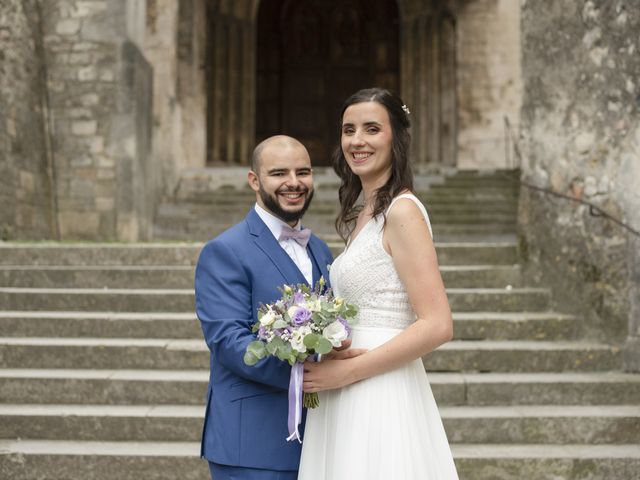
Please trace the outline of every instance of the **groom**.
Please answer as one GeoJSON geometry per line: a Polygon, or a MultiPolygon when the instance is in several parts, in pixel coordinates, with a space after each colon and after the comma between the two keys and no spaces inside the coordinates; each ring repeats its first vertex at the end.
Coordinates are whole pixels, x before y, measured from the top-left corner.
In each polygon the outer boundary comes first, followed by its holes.
{"type": "Polygon", "coordinates": [[[292,137],[276,136],[267,139],[258,145],[253,154],[251,170],[248,174],[249,185],[256,193],[256,203],[244,220],[206,244],[199,257],[195,275],[196,309],[210,354],[210,376],[201,451],[201,455],[208,460],[212,477],[216,480],[296,480],[301,448],[298,442],[287,442],[288,389],[291,370],[287,363],[272,357],[264,359],[255,366],[245,366],[243,358],[247,345],[255,339],[250,327],[257,321],[258,306],[278,300],[282,294],[276,288],[285,284],[307,283],[312,286],[322,276],[328,280],[327,266],[333,260],[328,246],[309,231],[300,227],[300,221],[314,195],[310,158],[305,147],[292,137]]]}

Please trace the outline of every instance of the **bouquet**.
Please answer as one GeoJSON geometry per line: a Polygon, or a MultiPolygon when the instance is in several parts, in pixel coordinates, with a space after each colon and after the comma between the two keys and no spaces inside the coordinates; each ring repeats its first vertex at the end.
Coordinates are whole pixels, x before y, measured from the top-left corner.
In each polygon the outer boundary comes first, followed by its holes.
{"type": "Polygon", "coordinates": [[[324,280],[322,277],[312,290],[307,284],[287,285],[279,288],[283,296],[276,302],[261,306],[258,310],[258,321],[254,325],[252,331],[257,334],[257,340],[248,344],[243,361],[248,365],[254,365],[269,354],[289,363],[292,367],[289,389],[289,440],[296,439],[300,441],[297,426],[301,420],[301,404],[308,408],[316,408],[319,404],[318,393],[305,393],[301,400],[302,391],[303,364],[309,357],[316,358],[318,354],[327,354],[349,337],[357,310],[355,306],[346,303],[342,298],[334,297],[330,288],[326,289],[324,280]]]}

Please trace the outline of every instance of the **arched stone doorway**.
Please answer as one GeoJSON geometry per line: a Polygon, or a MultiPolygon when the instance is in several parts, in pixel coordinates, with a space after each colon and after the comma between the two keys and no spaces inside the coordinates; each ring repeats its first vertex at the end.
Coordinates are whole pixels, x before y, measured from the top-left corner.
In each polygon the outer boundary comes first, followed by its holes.
{"type": "Polygon", "coordinates": [[[344,100],[358,89],[376,86],[399,90],[399,12],[396,0],[379,0],[375,2],[360,0],[345,2],[341,0],[262,0],[257,14],[256,131],[256,142],[274,134],[285,133],[300,139],[307,147],[315,165],[329,165],[331,152],[337,140],[337,126],[339,111],[344,100]]]}

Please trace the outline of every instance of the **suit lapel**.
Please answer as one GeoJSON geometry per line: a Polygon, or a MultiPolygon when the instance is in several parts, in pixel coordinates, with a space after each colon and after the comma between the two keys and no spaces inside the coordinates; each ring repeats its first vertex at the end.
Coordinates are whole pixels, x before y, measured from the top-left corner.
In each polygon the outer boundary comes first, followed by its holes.
{"type": "Polygon", "coordinates": [[[280,245],[271,232],[257,214],[253,208],[246,217],[247,223],[254,242],[260,250],[262,250],[270,259],[274,265],[280,272],[284,278],[287,284],[307,283],[303,275],[293,261],[280,245]]]}
{"type": "MultiPolygon", "coordinates": [[[[327,267],[327,261],[328,259],[323,256],[320,241],[319,239],[312,235],[309,241],[307,250],[310,252],[311,260],[319,267],[320,273],[324,278],[327,283],[329,282],[329,273],[327,267]]],[[[314,284],[320,279],[315,277],[313,280],[314,284]]]]}

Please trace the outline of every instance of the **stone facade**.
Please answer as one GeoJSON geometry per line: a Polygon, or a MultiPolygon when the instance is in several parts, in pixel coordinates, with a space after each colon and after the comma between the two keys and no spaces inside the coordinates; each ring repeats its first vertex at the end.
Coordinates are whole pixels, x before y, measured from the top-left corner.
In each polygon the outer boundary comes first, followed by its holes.
{"type": "MultiPolygon", "coordinates": [[[[256,25],[260,4],[259,0],[4,0],[0,5],[0,174],[0,237],[120,240],[129,241],[150,239],[153,216],[160,196],[172,197],[196,178],[210,178],[209,166],[222,165],[231,170],[246,167],[255,138],[256,98],[256,25]]],[[[626,2],[501,0],[398,0],[400,93],[412,110],[415,164],[419,167],[497,168],[514,166],[514,152],[503,122],[506,116],[520,142],[523,177],[528,183],[585,199],[640,230],[640,122],[640,61],[638,55],[640,14],[626,2]]],[[[559,308],[582,309],[584,332],[628,343],[628,368],[640,369],[640,240],[610,221],[590,215],[589,207],[523,188],[520,209],[520,232],[530,278],[554,286],[559,308]]]]}
{"type": "MultiPolygon", "coordinates": [[[[523,2],[522,18],[524,95],[522,117],[523,176],[525,180],[535,185],[586,200],[640,231],[640,119],[638,113],[640,106],[640,56],[640,37],[629,33],[640,31],[640,10],[621,1],[603,2],[568,0],[561,5],[529,1],[523,2]]],[[[529,274],[555,289],[559,308],[582,311],[584,328],[594,336],[623,340],[627,337],[628,369],[640,370],[640,239],[609,220],[591,215],[589,207],[532,190],[523,189],[520,205],[521,242],[528,257],[529,274]]]]}
{"type": "Polygon", "coordinates": [[[56,237],[51,191],[52,177],[50,140],[47,119],[47,96],[44,65],[42,57],[41,13],[35,0],[6,0],[0,10],[0,205],[0,239],[56,237]]]}
{"type": "MultiPolygon", "coordinates": [[[[247,165],[255,139],[256,97],[256,34],[259,0],[51,0],[44,2],[7,0],[0,5],[3,63],[0,135],[3,147],[4,188],[0,194],[10,207],[1,214],[3,237],[14,238],[141,240],[149,238],[154,210],[160,195],[172,196],[185,169],[247,165]]],[[[505,112],[517,126],[519,98],[518,3],[506,0],[397,1],[400,40],[400,93],[413,111],[415,163],[427,167],[502,168],[507,162],[502,119],[505,112]]]]}

